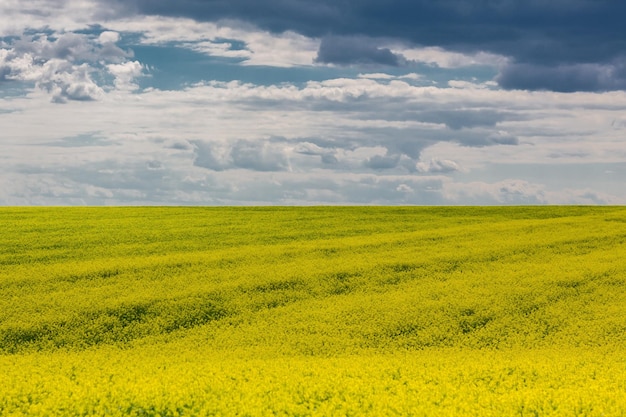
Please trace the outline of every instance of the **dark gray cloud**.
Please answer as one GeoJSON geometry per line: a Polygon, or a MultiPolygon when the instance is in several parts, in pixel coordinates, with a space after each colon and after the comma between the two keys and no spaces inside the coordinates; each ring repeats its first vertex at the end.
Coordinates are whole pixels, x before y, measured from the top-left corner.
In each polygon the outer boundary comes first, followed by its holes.
{"type": "Polygon", "coordinates": [[[323,38],[316,58],[316,62],[323,63],[329,63],[343,65],[359,64],[372,65],[399,66],[406,61],[404,57],[398,54],[393,53],[390,49],[376,46],[371,39],[363,37],[347,37],[332,36],[323,38]]]}
{"type": "Polygon", "coordinates": [[[516,137],[507,133],[501,132],[493,132],[485,134],[484,132],[472,132],[474,133],[461,136],[452,141],[456,142],[463,146],[472,147],[482,147],[498,145],[513,145],[511,146],[519,145],[519,139],[516,137]]]}
{"type": "Polygon", "coordinates": [[[8,64],[0,62],[0,81],[6,81],[9,79],[12,72],[12,69],[8,64]]]}
{"type": "Polygon", "coordinates": [[[463,128],[484,127],[494,127],[497,123],[509,120],[513,120],[520,117],[518,115],[491,110],[434,110],[432,111],[426,111],[415,114],[415,118],[424,122],[439,123],[444,124],[451,129],[455,130],[459,130],[463,128]]]}
{"type": "MultiPolygon", "coordinates": [[[[336,150],[336,147],[325,148],[317,145],[309,140],[311,139],[307,139],[295,146],[294,152],[298,154],[310,156],[319,156],[322,163],[331,166],[337,164],[338,160],[335,154],[336,150]]],[[[323,145],[328,145],[327,143],[323,143],[323,145]]],[[[316,139],[312,139],[314,141],[316,139]]]]}
{"type": "Polygon", "coordinates": [[[376,170],[390,169],[396,167],[400,161],[400,155],[396,154],[397,155],[384,155],[386,156],[376,155],[365,161],[364,165],[369,168],[376,170]]]}
{"type": "Polygon", "coordinates": [[[511,57],[512,66],[503,70],[499,80],[505,88],[546,89],[560,91],[624,89],[626,84],[625,70],[617,68],[604,78],[592,65],[606,66],[624,58],[626,49],[626,25],[622,22],[626,12],[626,2],[611,0],[496,0],[486,1],[464,0],[268,0],[261,2],[254,0],[116,0],[121,13],[134,13],[171,16],[183,16],[203,21],[230,19],[248,22],[274,32],[292,31],[324,39],[318,58],[319,62],[398,64],[400,57],[389,50],[376,45],[368,46],[350,41],[352,48],[344,48],[347,39],[394,39],[410,45],[437,46],[448,50],[469,53],[483,51],[511,57]]]}
{"type": "Polygon", "coordinates": [[[626,89],[625,62],[614,64],[583,64],[551,66],[526,64],[515,64],[505,67],[496,79],[502,87],[509,89],[550,90],[562,92],[589,91],[605,91],[626,89]]]}
{"type": "Polygon", "coordinates": [[[230,154],[235,167],[259,171],[281,171],[288,168],[288,162],[282,147],[272,147],[266,143],[255,141],[238,141],[232,148],[230,154]]]}
{"type": "Polygon", "coordinates": [[[229,168],[230,163],[217,155],[216,154],[215,146],[209,143],[201,141],[194,141],[193,144],[195,148],[195,154],[194,165],[216,171],[221,171],[229,168]]]}

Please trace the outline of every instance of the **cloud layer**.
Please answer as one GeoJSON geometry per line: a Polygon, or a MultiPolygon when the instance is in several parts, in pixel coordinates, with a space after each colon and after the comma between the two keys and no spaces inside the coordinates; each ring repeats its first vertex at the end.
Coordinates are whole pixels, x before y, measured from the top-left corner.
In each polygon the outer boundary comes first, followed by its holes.
{"type": "MultiPolygon", "coordinates": [[[[208,82],[177,91],[119,89],[107,91],[102,99],[87,106],[77,101],[48,108],[44,116],[37,110],[46,103],[46,94],[35,94],[3,104],[14,111],[0,114],[0,119],[13,138],[4,142],[5,178],[9,178],[2,202],[6,204],[76,202],[92,204],[145,203],[200,204],[350,204],[495,204],[621,202],[615,183],[605,194],[569,183],[569,190],[542,183],[542,179],[521,180],[496,171],[481,179],[480,172],[491,164],[544,164],[557,177],[564,167],[584,161],[586,167],[618,164],[626,158],[622,142],[623,128],[612,125],[626,105],[626,95],[614,93],[604,99],[594,93],[571,94],[506,92],[475,85],[462,88],[423,87],[398,79],[374,79],[363,77],[294,85],[262,86],[253,84],[208,82]],[[73,124],[62,121],[67,111],[74,116],[73,124]],[[390,117],[402,111],[401,117],[390,117]]],[[[612,175],[623,179],[624,171],[612,175]]]]}
{"type": "Polygon", "coordinates": [[[625,7],[609,1],[542,2],[503,0],[490,2],[450,1],[318,1],[291,0],[251,2],[137,0],[115,3],[92,0],[40,0],[33,5],[11,0],[0,3],[0,204],[618,204],[625,204],[626,63],[622,25],[616,17],[625,7]]]}
{"type": "Polygon", "coordinates": [[[440,1],[420,0],[311,1],[299,0],[272,0],[261,2],[250,0],[214,1],[132,0],[119,3],[120,13],[186,17],[201,21],[215,22],[226,19],[247,22],[275,33],[290,31],[310,37],[323,39],[318,54],[318,62],[349,63],[373,63],[397,65],[402,61],[398,55],[378,41],[362,42],[364,38],[387,40],[392,39],[410,45],[426,47],[439,47],[449,51],[471,54],[481,52],[510,57],[511,66],[503,69],[500,79],[504,88],[543,89],[558,91],[599,91],[623,89],[626,82],[624,67],[626,44],[626,28],[621,17],[626,15],[626,4],[610,0],[540,1],[516,0],[500,0],[488,2],[469,0],[440,1]],[[532,82],[534,76],[540,77],[541,82],[532,82]]]}

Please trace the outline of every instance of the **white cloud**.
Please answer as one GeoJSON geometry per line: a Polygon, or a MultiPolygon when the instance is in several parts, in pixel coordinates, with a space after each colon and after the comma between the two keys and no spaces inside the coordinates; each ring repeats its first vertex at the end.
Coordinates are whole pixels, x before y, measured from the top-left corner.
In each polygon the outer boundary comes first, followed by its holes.
{"type": "Polygon", "coordinates": [[[107,22],[107,27],[113,30],[138,33],[142,34],[141,43],[149,45],[175,45],[213,56],[241,59],[243,65],[259,65],[279,67],[306,66],[312,66],[321,41],[288,31],[280,34],[274,34],[242,23],[229,21],[220,23],[198,22],[190,19],[163,17],[145,16],[131,19],[124,19],[107,22]],[[244,48],[232,48],[235,41],[242,44],[244,48]]]}
{"type": "Polygon", "coordinates": [[[113,44],[117,43],[120,39],[120,34],[116,32],[112,31],[103,31],[98,37],[98,41],[99,43],[104,45],[109,44],[113,44]]]}
{"type": "Polygon", "coordinates": [[[461,170],[460,169],[457,163],[451,160],[443,159],[433,158],[426,162],[418,162],[416,165],[418,172],[425,173],[448,173],[453,172],[461,170]]]}
{"type": "Polygon", "coordinates": [[[90,0],[31,0],[27,1],[17,0],[3,0],[0,4],[0,37],[7,36],[21,36],[25,29],[43,29],[55,32],[69,32],[88,28],[90,25],[100,23],[102,18],[109,13],[110,5],[90,0]]]}
{"type": "Polygon", "coordinates": [[[497,89],[498,86],[496,82],[492,81],[482,82],[484,83],[479,83],[461,80],[448,80],[448,86],[452,88],[463,89],[497,89]]]}
{"type": "Polygon", "coordinates": [[[626,103],[625,92],[567,94],[497,90],[469,84],[446,88],[414,85],[404,80],[381,77],[341,78],[296,85],[258,85],[240,82],[207,82],[189,86],[184,91],[133,90],[136,77],[142,75],[140,61],[109,63],[104,69],[116,85],[105,88],[95,85],[91,66],[56,58],[41,63],[23,53],[19,62],[13,52],[6,48],[1,62],[17,67],[11,73],[40,82],[53,96],[68,99],[64,107],[49,104],[50,96],[34,89],[26,96],[0,100],[0,123],[3,127],[2,176],[16,184],[0,192],[0,202],[102,204],[174,202],[212,204],[298,203],[511,204],[566,202],[620,202],[618,194],[612,191],[591,193],[587,184],[579,187],[565,178],[560,192],[538,180],[509,176],[487,180],[462,180],[488,163],[514,164],[529,161],[550,163],[608,161],[625,162],[622,129],[616,129],[614,120],[621,120],[626,103]],[[464,125],[458,129],[449,128],[445,118],[458,116],[460,110],[471,116],[506,113],[493,124],[464,125]],[[80,103],[69,99],[97,97],[98,101],[80,103]],[[431,120],[435,110],[439,121],[431,120]]]}
{"type": "Polygon", "coordinates": [[[421,80],[425,78],[423,75],[415,73],[410,73],[397,77],[401,79],[417,80],[421,80]]]}
{"type": "Polygon", "coordinates": [[[424,63],[437,66],[441,68],[457,68],[475,65],[479,65],[497,67],[503,66],[508,62],[508,58],[498,55],[484,52],[480,52],[472,54],[464,54],[445,50],[439,47],[408,48],[404,47],[395,47],[394,52],[402,54],[408,60],[424,63]]]}
{"type": "Polygon", "coordinates": [[[392,79],[397,78],[393,75],[392,75],[384,73],[366,73],[364,74],[358,74],[358,78],[373,79],[375,80],[380,79],[392,79]]]}
{"type": "Polygon", "coordinates": [[[239,140],[235,142],[227,144],[218,142],[194,141],[195,151],[194,165],[216,171],[220,171],[232,169],[244,169],[263,172],[289,170],[289,161],[284,146],[278,146],[268,141],[261,140],[251,141],[239,140]]]}
{"type": "Polygon", "coordinates": [[[553,190],[540,183],[535,183],[519,179],[508,179],[503,181],[491,182],[460,182],[446,181],[442,191],[443,198],[451,204],[524,205],[528,204],[579,205],[599,204],[622,205],[626,203],[626,198],[586,188],[564,188],[560,190],[553,190]]]}
{"type": "Polygon", "coordinates": [[[402,192],[406,193],[410,193],[413,192],[413,189],[409,186],[403,183],[399,185],[396,188],[396,190],[402,192]]]}
{"type": "Polygon", "coordinates": [[[481,182],[458,183],[454,182],[447,183],[445,189],[445,198],[458,204],[464,204],[468,202],[472,204],[497,204],[548,204],[545,188],[540,184],[531,183],[527,181],[516,179],[509,179],[493,183],[481,182]]]}
{"type": "Polygon", "coordinates": [[[132,80],[139,75],[141,65],[135,61],[126,61],[129,54],[114,44],[120,39],[117,33],[109,31],[96,36],[72,33],[23,35],[4,43],[3,47],[0,51],[0,81],[5,80],[34,82],[36,86],[49,93],[53,102],[64,103],[70,100],[84,101],[102,99],[104,92],[104,83],[95,81],[106,72],[104,66],[108,65],[108,70],[115,78],[115,87],[133,90],[132,80]]]}
{"type": "Polygon", "coordinates": [[[130,91],[138,89],[140,87],[133,81],[138,77],[142,76],[144,67],[139,61],[128,61],[121,64],[111,64],[107,65],[108,72],[114,76],[114,84],[117,89],[130,91]]]}
{"type": "Polygon", "coordinates": [[[0,49],[0,81],[7,80],[31,81],[37,78],[40,71],[34,68],[33,56],[29,54],[18,54],[12,49],[0,49]]]}
{"type": "Polygon", "coordinates": [[[65,61],[53,59],[45,63],[42,68],[42,73],[37,79],[37,85],[52,95],[52,102],[59,103],[64,103],[68,100],[87,101],[100,99],[105,92],[93,81],[90,73],[94,71],[88,64],[77,65],[73,65],[65,61]]]}
{"type": "MultiPolygon", "coordinates": [[[[198,84],[181,91],[147,90],[139,94],[103,97],[103,103],[89,112],[99,114],[86,122],[88,132],[116,129],[117,110],[128,115],[129,129],[137,133],[158,131],[171,138],[204,137],[208,132],[216,140],[281,136],[290,138],[302,136],[325,137],[336,135],[345,138],[354,137],[362,129],[421,129],[421,134],[432,137],[432,145],[445,135],[450,142],[464,143],[463,135],[477,135],[490,139],[487,143],[510,143],[509,138],[519,138],[521,145],[511,149],[497,147],[500,153],[514,155],[515,160],[524,160],[524,151],[536,161],[537,152],[560,142],[571,142],[572,134],[581,138],[575,146],[579,149],[620,143],[621,134],[611,124],[626,105],[626,93],[593,94],[587,93],[561,94],[558,100],[552,98],[553,93],[532,93],[511,91],[471,90],[413,86],[401,81],[379,83],[370,79],[337,79],[318,82],[310,82],[303,86],[287,85],[263,86],[238,82],[211,82],[198,84]],[[500,122],[494,128],[482,127],[453,133],[442,124],[420,121],[420,112],[434,106],[442,110],[469,109],[509,110],[521,119],[500,122]],[[606,109],[586,110],[587,104],[598,100],[601,96],[605,96],[606,109]],[[406,120],[394,120],[400,111],[408,111],[406,120]],[[595,138],[585,142],[582,137],[595,138]]],[[[49,109],[44,113],[36,107],[36,101],[14,99],[11,104],[5,103],[6,108],[24,106],[25,114],[11,117],[6,128],[11,128],[11,120],[33,117],[62,117],[49,109]]],[[[110,72],[124,82],[139,74],[140,62],[109,65],[110,72]]],[[[49,64],[51,73],[85,70],[79,66],[54,66],[49,64]]],[[[493,149],[463,148],[459,153],[468,153],[473,157],[493,149]]],[[[28,123],[15,123],[14,130],[28,129],[28,123]]],[[[69,130],[59,132],[59,136],[70,136],[76,133],[69,130]]],[[[442,156],[442,159],[459,160],[456,156],[442,156]]]]}
{"type": "Polygon", "coordinates": [[[310,38],[291,32],[286,32],[279,35],[275,35],[265,32],[254,31],[251,33],[244,32],[234,39],[239,39],[246,43],[247,48],[251,51],[251,57],[243,63],[246,65],[262,65],[283,67],[300,66],[308,66],[312,65],[319,46],[319,40],[310,38]]]}

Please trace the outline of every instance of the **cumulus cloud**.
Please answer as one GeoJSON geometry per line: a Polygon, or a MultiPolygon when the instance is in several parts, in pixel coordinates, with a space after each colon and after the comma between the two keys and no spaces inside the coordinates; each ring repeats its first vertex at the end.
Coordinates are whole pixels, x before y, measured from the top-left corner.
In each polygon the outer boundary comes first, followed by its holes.
{"type": "Polygon", "coordinates": [[[132,53],[124,51],[114,44],[119,40],[119,34],[109,31],[101,33],[98,37],[75,33],[23,35],[6,42],[0,50],[0,82],[9,80],[33,82],[38,87],[50,94],[52,102],[63,103],[73,100],[82,101],[97,100],[102,97],[105,91],[94,75],[100,76],[104,70],[103,65],[108,65],[109,72],[115,76],[115,85],[121,88],[128,88],[133,77],[138,75],[137,62],[124,62],[132,53]]]}
{"type": "Polygon", "coordinates": [[[436,158],[432,158],[427,162],[417,162],[416,167],[417,171],[421,173],[435,173],[439,174],[444,173],[449,173],[457,171],[460,169],[457,163],[451,160],[440,159],[436,158]]]}
{"type": "Polygon", "coordinates": [[[114,85],[119,90],[135,90],[140,87],[134,83],[134,80],[143,74],[144,67],[139,61],[128,61],[121,64],[111,64],[107,65],[108,72],[114,76],[114,85]]]}
{"type": "Polygon", "coordinates": [[[525,203],[545,203],[544,193],[541,186],[536,184],[532,184],[526,181],[516,180],[511,180],[505,182],[499,183],[495,189],[495,195],[497,200],[501,202],[510,204],[525,203]]]}
{"type": "Polygon", "coordinates": [[[230,160],[229,149],[225,149],[216,144],[212,144],[204,141],[194,141],[193,143],[195,152],[194,165],[216,171],[221,171],[227,169],[232,166],[232,162],[230,160]]]}
{"type": "Polygon", "coordinates": [[[289,168],[289,163],[286,155],[282,147],[272,145],[269,141],[261,140],[256,141],[246,140],[239,140],[229,144],[211,143],[203,141],[194,141],[195,149],[194,165],[216,171],[221,171],[229,169],[244,169],[263,172],[278,171],[282,171],[289,168]]]}
{"type": "Polygon", "coordinates": [[[90,66],[86,64],[78,65],[72,65],[65,61],[57,60],[50,60],[43,65],[41,75],[37,80],[37,85],[51,94],[53,102],[60,103],[64,103],[68,100],[86,101],[97,100],[103,93],[103,91],[93,80],[90,73],[93,71],[90,66]]]}
{"type": "Polygon", "coordinates": [[[56,34],[23,35],[11,43],[12,48],[19,54],[29,54],[39,60],[45,61],[52,59],[57,59],[75,62],[95,61],[102,59],[121,61],[131,54],[114,45],[119,39],[119,35],[109,31],[102,34],[97,38],[90,35],[71,32],[56,34]]]}
{"type": "Polygon", "coordinates": [[[13,49],[0,49],[0,82],[10,80],[22,80],[26,81],[33,77],[33,60],[32,56],[23,54],[24,55],[17,55],[13,49]]]}
{"type": "Polygon", "coordinates": [[[288,161],[282,147],[274,147],[267,143],[261,143],[250,141],[239,141],[231,148],[231,155],[234,166],[241,168],[258,171],[280,171],[288,168],[288,161]]]}
{"type": "Polygon", "coordinates": [[[103,31],[98,37],[98,42],[103,45],[108,45],[117,43],[120,39],[120,37],[119,33],[112,31],[103,31]]]}

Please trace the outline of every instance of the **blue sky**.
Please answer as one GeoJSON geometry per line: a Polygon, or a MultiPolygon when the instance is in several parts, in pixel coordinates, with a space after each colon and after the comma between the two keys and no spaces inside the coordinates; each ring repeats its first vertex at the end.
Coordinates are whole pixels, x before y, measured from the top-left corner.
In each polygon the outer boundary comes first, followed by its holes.
{"type": "Polygon", "coordinates": [[[626,204],[626,30],[623,25],[626,3],[607,0],[489,0],[385,0],[140,0],[120,1],[86,0],[4,0],[0,5],[0,205],[85,205],[420,204],[453,205],[476,204],[626,204]]]}

